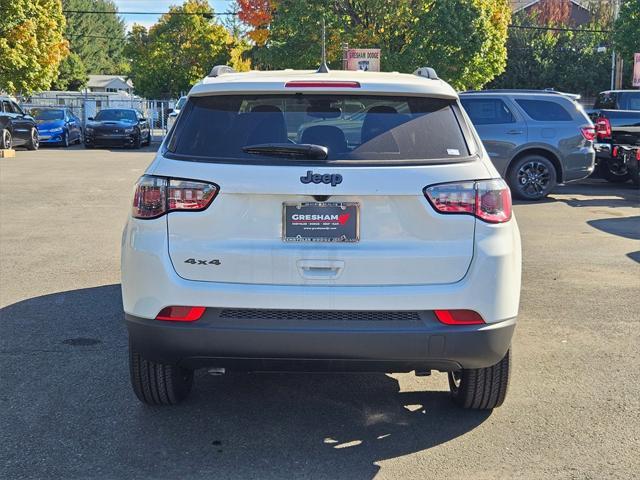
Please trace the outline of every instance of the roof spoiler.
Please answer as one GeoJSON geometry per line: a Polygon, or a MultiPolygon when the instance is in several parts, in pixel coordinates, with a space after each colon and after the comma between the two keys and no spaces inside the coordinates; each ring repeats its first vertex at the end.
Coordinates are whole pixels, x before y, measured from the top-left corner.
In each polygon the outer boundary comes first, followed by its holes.
{"type": "Polygon", "coordinates": [[[212,68],[212,69],[208,75],[208,77],[217,77],[225,74],[234,73],[238,73],[233,68],[227,65],[217,65],[212,68]]]}
{"type": "Polygon", "coordinates": [[[430,67],[422,67],[417,69],[412,73],[415,75],[434,80],[438,80],[439,78],[436,73],[435,69],[434,69],[430,67]]]}

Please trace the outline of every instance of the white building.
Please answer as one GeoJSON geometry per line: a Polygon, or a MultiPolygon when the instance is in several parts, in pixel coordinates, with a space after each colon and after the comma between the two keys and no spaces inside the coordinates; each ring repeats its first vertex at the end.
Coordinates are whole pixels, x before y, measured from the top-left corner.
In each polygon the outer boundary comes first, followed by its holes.
{"type": "Polygon", "coordinates": [[[133,95],[133,85],[130,79],[126,79],[122,76],[114,75],[89,75],[89,79],[86,88],[88,92],[96,93],[100,92],[115,93],[125,93],[129,95],[133,95]]]}

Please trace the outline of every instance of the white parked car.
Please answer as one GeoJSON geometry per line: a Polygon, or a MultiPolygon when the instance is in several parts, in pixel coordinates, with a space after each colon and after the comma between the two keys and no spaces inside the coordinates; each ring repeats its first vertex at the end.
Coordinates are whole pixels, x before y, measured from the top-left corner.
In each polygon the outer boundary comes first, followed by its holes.
{"type": "Polygon", "coordinates": [[[510,345],[518,311],[521,270],[520,235],[512,212],[510,191],[494,168],[453,89],[430,69],[419,69],[416,74],[294,71],[236,73],[218,69],[192,88],[177,123],[135,188],[132,210],[122,237],[122,288],[125,316],[130,338],[130,366],[133,389],[140,400],[148,404],[176,404],[191,391],[194,369],[205,368],[217,374],[235,370],[331,370],[429,373],[433,370],[447,372],[453,400],[464,408],[490,409],[503,404],[509,379],[510,345]],[[346,110],[367,112],[356,117],[346,110]]]}
{"type": "Polygon", "coordinates": [[[187,100],[187,96],[180,97],[172,111],[168,114],[167,119],[167,131],[169,131],[173,126],[181,110],[184,106],[187,100]]]}

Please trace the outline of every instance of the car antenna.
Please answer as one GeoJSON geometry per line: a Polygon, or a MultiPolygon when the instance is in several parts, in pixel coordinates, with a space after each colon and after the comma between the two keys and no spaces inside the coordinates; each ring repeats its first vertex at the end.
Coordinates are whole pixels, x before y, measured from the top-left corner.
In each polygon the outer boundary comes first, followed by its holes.
{"type": "Polygon", "coordinates": [[[326,42],[325,40],[326,34],[325,19],[323,14],[322,23],[322,55],[321,64],[316,72],[317,73],[329,73],[329,69],[326,62],[326,45],[325,47],[326,42]]]}

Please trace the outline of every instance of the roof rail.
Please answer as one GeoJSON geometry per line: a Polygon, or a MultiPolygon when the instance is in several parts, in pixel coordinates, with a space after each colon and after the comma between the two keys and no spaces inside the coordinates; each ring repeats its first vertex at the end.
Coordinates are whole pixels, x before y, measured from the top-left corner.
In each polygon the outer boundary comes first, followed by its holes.
{"type": "Polygon", "coordinates": [[[422,67],[417,69],[412,73],[415,75],[421,76],[430,79],[434,80],[438,80],[439,78],[436,72],[433,68],[429,67],[422,67]]]}
{"type": "Polygon", "coordinates": [[[575,94],[566,92],[559,91],[549,88],[545,89],[498,89],[476,90],[471,90],[460,92],[461,94],[474,93],[512,93],[519,94],[523,93],[544,94],[553,94],[565,96],[575,100],[582,98],[579,94],[575,94]]]}
{"type": "Polygon", "coordinates": [[[212,69],[209,74],[208,77],[217,77],[224,74],[233,73],[238,73],[233,68],[227,65],[217,65],[212,68],[212,69]]]}

